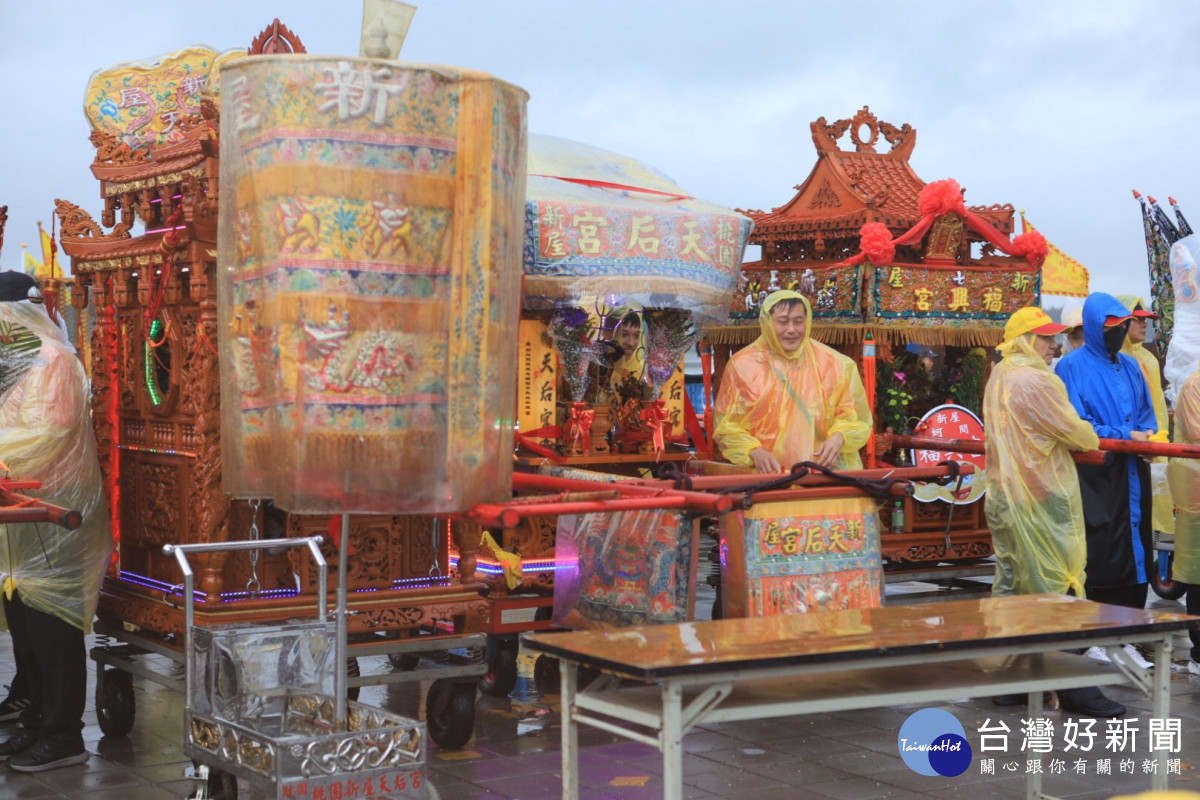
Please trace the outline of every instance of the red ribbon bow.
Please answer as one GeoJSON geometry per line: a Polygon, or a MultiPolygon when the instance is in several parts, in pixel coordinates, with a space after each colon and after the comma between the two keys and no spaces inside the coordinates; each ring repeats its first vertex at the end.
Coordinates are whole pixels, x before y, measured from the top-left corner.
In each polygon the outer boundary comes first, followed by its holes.
{"type": "Polygon", "coordinates": [[[657,452],[661,453],[665,450],[664,425],[668,419],[668,415],[665,409],[665,402],[661,399],[657,399],[648,407],[640,411],[639,418],[652,431],[654,447],[657,452]]]}
{"type": "Polygon", "coordinates": [[[573,403],[570,410],[570,419],[566,427],[571,441],[572,449],[582,440],[582,452],[588,452],[591,448],[591,428],[595,415],[595,411],[583,403],[573,403]]]}

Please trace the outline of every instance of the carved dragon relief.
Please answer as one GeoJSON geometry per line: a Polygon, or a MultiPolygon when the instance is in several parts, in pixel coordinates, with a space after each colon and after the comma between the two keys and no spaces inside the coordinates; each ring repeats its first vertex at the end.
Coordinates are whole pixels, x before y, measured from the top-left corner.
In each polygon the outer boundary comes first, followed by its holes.
{"type": "Polygon", "coordinates": [[[61,222],[61,239],[65,247],[73,240],[78,243],[88,243],[111,242],[130,239],[131,221],[124,220],[115,226],[110,234],[105,234],[102,228],[93,220],[91,216],[78,205],[56,198],[55,203],[56,212],[61,222]]]}
{"type": "Polygon", "coordinates": [[[145,164],[150,162],[149,149],[134,149],[114,136],[99,130],[93,130],[89,135],[89,139],[95,148],[96,154],[93,164],[121,166],[145,164]]]}
{"type": "Polygon", "coordinates": [[[810,124],[814,144],[819,153],[826,154],[841,152],[837,141],[849,130],[857,152],[876,153],[875,145],[881,133],[890,146],[890,155],[907,161],[915,145],[916,131],[908,122],[898,128],[893,124],[881,121],[865,106],[849,119],[842,119],[830,124],[823,115],[810,124]]]}

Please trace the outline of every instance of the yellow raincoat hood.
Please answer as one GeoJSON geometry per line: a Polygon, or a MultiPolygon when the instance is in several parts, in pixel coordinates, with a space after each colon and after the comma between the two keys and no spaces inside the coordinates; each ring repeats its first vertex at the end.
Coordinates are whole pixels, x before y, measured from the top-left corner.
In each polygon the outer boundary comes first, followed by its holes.
{"type": "Polygon", "coordinates": [[[816,448],[835,433],[841,433],[844,440],[838,463],[840,469],[861,469],[860,451],[873,429],[871,410],[855,362],[811,338],[812,314],[808,299],[798,292],[783,290],[766,297],[759,315],[760,335],[755,341],[732,356],[723,373],[715,406],[716,420],[714,436],[724,456],[735,465],[751,466],[750,452],[759,446],[769,451],[787,468],[798,462],[810,460],[816,448]],[[804,306],[808,323],[801,345],[790,354],[784,351],[775,333],[770,313],[780,301],[798,299],[804,306]]]}
{"type": "Polygon", "coordinates": [[[1077,473],[1069,452],[1098,448],[1098,438],[1091,425],[1080,418],[1068,398],[1065,386],[1033,348],[1035,333],[1024,333],[996,348],[1004,358],[994,369],[986,387],[983,407],[985,427],[988,490],[985,509],[996,555],[993,595],[1075,592],[1081,598],[1084,594],[1086,551],[1085,527],[1077,473]]]}

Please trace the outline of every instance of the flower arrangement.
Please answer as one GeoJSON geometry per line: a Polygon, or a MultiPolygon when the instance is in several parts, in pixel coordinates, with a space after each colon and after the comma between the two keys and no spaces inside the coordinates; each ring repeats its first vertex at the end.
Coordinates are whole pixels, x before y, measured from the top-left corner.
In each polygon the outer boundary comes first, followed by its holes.
{"type": "Polygon", "coordinates": [[[982,348],[972,348],[957,366],[949,371],[947,391],[955,403],[968,409],[978,415],[981,411],[984,387],[984,378],[987,366],[987,352],[982,348]]]}
{"type": "Polygon", "coordinates": [[[915,395],[906,384],[908,373],[895,369],[896,365],[881,361],[877,365],[877,378],[876,417],[884,428],[891,428],[894,433],[903,433],[909,425],[908,405],[915,399],[915,395]]]}
{"type": "Polygon", "coordinates": [[[595,352],[590,333],[589,315],[582,309],[567,307],[558,310],[551,319],[549,327],[549,335],[558,353],[572,402],[583,402],[589,383],[589,367],[595,360],[595,352]]]}
{"type": "Polygon", "coordinates": [[[694,345],[700,333],[689,312],[681,309],[666,308],[647,310],[642,315],[647,332],[646,374],[652,389],[651,399],[657,399],[667,381],[674,372],[685,352],[694,345]]]}

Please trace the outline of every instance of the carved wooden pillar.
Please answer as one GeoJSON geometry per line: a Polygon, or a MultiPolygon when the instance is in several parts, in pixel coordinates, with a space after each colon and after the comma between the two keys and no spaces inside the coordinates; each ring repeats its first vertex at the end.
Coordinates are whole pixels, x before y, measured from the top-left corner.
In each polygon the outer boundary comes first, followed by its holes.
{"type": "Polygon", "coordinates": [[[458,568],[461,582],[467,583],[475,581],[475,571],[477,567],[477,556],[483,529],[478,525],[455,522],[451,526],[459,554],[458,568]]]}

